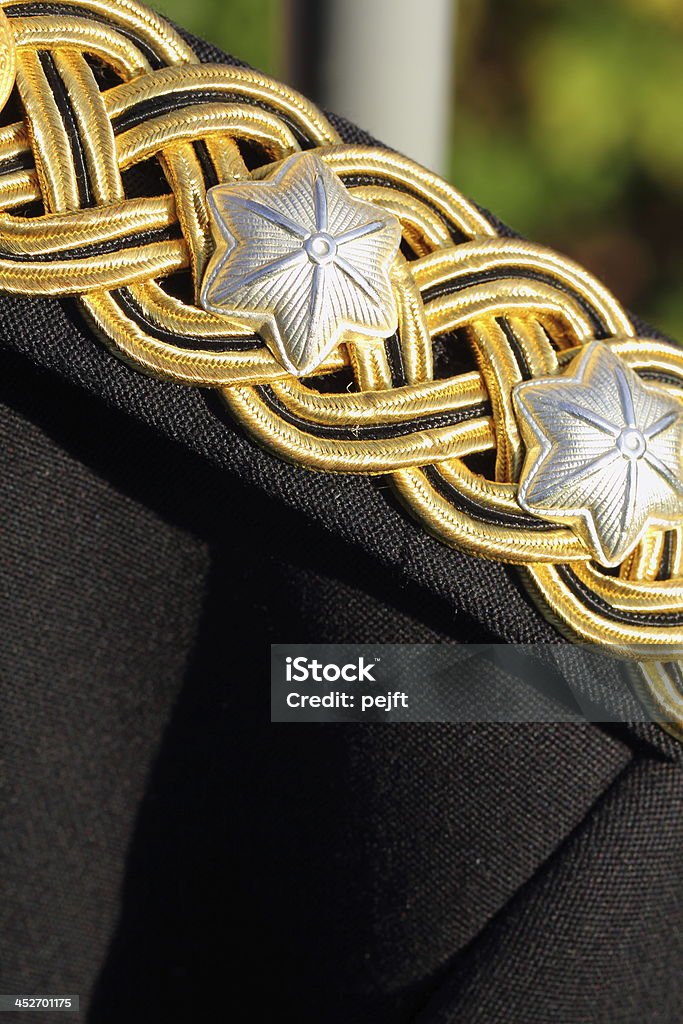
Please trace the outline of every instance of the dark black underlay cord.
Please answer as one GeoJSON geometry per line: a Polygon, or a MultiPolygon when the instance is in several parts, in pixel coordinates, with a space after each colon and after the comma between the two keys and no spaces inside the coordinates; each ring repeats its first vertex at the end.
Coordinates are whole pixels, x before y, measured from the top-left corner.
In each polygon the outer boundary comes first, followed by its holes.
{"type": "Polygon", "coordinates": [[[526,267],[506,266],[461,276],[452,281],[445,282],[426,290],[422,297],[425,302],[481,284],[513,278],[521,278],[533,280],[549,285],[571,296],[581,307],[588,316],[594,329],[596,339],[605,339],[611,336],[607,327],[591,304],[585,298],[552,275],[539,272],[526,267]]]}
{"type": "Polygon", "coordinates": [[[547,532],[556,528],[553,524],[528,516],[522,512],[518,514],[499,510],[490,510],[461,492],[442,476],[437,467],[433,466],[420,467],[433,488],[454,507],[458,510],[485,524],[517,529],[524,528],[540,532],[547,532]]]}
{"type": "Polygon", "coordinates": [[[217,89],[204,88],[190,88],[173,92],[169,85],[169,92],[136,103],[112,119],[112,126],[116,136],[153,118],[202,103],[237,104],[245,104],[257,107],[275,115],[287,126],[303,148],[308,149],[314,146],[313,142],[298,125],[276,108],[250,97],[217,89]]]}
{"type": "Polygon", "coordinates": [[[665,581],[671,579],[673,572],[673,561],[675,542],[675,531],[669,530],[664,534],[663,549],[659,571],[656,578],[659,581],[665,581]]]}
{"type": "Polygon", "coordinates": [[[277,397],[269,385],[260,385],[257,389],[261,398],[282,419],[306,433],[323,438],[346,440],[376,440],[406,436],[424,430],[454,425],[490,415],[490,408],[486,402],[467,409],[455,410],[451,413],[438,414],[396,424],[372,425],[364,426],[360,424],[351,428],[330,425],[318,424],[295,414],[277,397]]]}
{"type": "Polygon", "coordinates": [[[666,613],[662,612],[644,613],[617,609],[609,604],[597,595],[579,579],[569,565],[558,565],[556,569],[557,573],[573,594],[581,599],[585,606],[608,620],[620,623],[632,625],[682,627],[683,623],[683,613],[666,613]]]}
{"type": "Polygon", "coordinates": [[[668,373],[660,371],[638,370],[637,372],[639,377],[644,380],[659,384],[671,386],[679,388],[683,387],[683,375],[679,376],[672,373],[668,373]]]}
{"type": "MultiPolygon", "coordinates": [[[[79,6],[78,3],[61,2],[55,0],[55,2],[35,3],[23,3],[5,9],[6,15],[11,18],[53,15],[72,17],[81,17],[104,25],[111,26],[112,18],[79,6]]],[[[167,64],[144,40],[124,26],[117,24],[116,28],[119,33],[131,41],[147,59],[153,69],[159,69],[167,64]]]]}
{"type": "Polygon", "coordinates": [[[173,345],[195,351],[227,352],[234,351],[249,351],[264,348],[263,342],[256,335],[250,338],[228,339],[211,339],[183,334],[177,334],[167,330],[147,317],[135,301],[127,287],[111,292],[114,300],[127,316],[145,330],[145,332],[156,339],[173,345]]]}
{"type": "Polygon", "coordinates": [[[403,358],[402,349],[398,332],[395,332],[391,337],[385,340],[385,349],[393,386],[399,388],[408,384],[403,358]]]}
{"type": "Polygon", "coordinates": [[[205,185],[207,191],[211,188],[218,184],[218,178],[215,167],[211,158],[205,142],[200,140],[194,142],[193,148],[201,167],[205,185]]]}
{"type": "Polygon", "coordinates": [[[532,373],[522,347],[517,337],[511,327],[508,321],[505,317],[498,317],[496,322],[504,334],[514,356],[522,377],[525,381],[532,377],[532,373]]]}
{"type": "Polygon", "coordinates": [[[77,120],[66,88],[62,79],[58,72],[52,55],[46,51],[39,51],[38,57],[47,81],[53,93],[69,142],[79,195],[79,201],[81,208],[91,207],[95,205],[90,182],[86,159],[79,132],[77,120]]]}
{"type": "Polygon", "coordinates": [[[13,262],[46,263],[68,259],[90,259],[114,252],[121,252],[132,248],[143,247],[152,243],[168,241],[180,238],[181,234],[179,226],[174,226],[146,231],[130,235],[124,238],[110,239],[103,242],[58,252],[38,254],[18,254],[0,249],[0,258],[13,262]]]}
{"type": "Polygon", "coordinates": [[[16,156],[0,161],[0,177],[12,173],[25,170],[31,170],[35,167],[33,155],[29,150],[16,156]]]}
{"type": "Polygon", "coordinates": [[[435,213],[447,229],[451,238],[456,245],[470,241],[469,237],[462,232],[450,219],[446,217],[440,209],[415,190],[405,183],[399,184],[380,175],[370,174],[347,173],[340,176],[345,185],[350,188],[362,186],[378,186],[387,188],[397,191],[403,191],[411,195],[435,213]]]}

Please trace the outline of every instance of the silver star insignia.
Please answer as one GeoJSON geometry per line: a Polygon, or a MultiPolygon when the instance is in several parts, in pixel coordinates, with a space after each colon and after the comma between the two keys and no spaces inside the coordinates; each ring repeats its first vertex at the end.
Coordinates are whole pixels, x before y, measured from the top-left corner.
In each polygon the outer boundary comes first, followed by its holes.
{"type": "Polygon", "coordinates": [[[387,338],[397,329],[398,315],[389,275],[400,244],[401,228],[396,217],[369,203],[353,199],[339,178],[315,154],[303,153],[288,158],[272,181],[216,186],[207,192],[216,250],[208,266],[201,293],[203,308],[241,320],[260,332],[279,361],[291,373],[302,377],[315,369],[348,333],[387,338]]]}
{"type": "Polygon", "coordinates": [[[560,377],[525,382],[514,389],[514,400],[527,452],[519,487],[518,502],[525,510],[540,517],[573,527],[599,563],[608,567],[619,565],[637,544],[650,523],[669,527],[683,518],[683,404],[659,387],[646,385],[605,343],[595,342],[588,346],[560,377]]]}

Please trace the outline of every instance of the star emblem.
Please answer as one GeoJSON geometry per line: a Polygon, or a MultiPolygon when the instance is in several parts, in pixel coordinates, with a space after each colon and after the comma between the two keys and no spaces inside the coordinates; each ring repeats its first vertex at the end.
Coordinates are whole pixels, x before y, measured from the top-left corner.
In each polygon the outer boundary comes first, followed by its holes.
{"type": "Polygon", "coordinates": [[[206,309],[244,321],[260,333],[283,366],[298,377],[311,373],[348,334],[387,337],[397,329],[398,315],[389,275],[399,247],[402,230],[396,217],[378,207],[352,198],[338,177],[312,152],[290,156],[272,181],[218,185],[207,192],[216,248],[205,275],[200,300],[206,309]]]}
{"type": "Polygon", "coordinates": [[[8,18],[0,8],[0,112],[2,111],[11,94],[15,82],[16,64],[15,47],[14,40],[8,18]]]}
{"type": "Polygon", "coordinates": [[[518,502],[526,511],[548,520],[571,526],[585,542],[596,561],[609,568],[620,564],[636,545],[650,523],[669,527],[683,518],[683,404],[661,388],[645,384],[605,343],[593,342],[581,353],[561,376],[525,382],[514,389],[513,396],[527,453],[520,481],[518,502]]]}

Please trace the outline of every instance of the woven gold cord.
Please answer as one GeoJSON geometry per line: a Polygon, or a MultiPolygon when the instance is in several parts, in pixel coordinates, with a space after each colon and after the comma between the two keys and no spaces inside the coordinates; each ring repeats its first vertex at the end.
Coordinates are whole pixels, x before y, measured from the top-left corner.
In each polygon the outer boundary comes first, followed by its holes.
{"type": "MultiPolygon", "coordinates": [[[[683,652],[683,530],[652,528],[615,575],[593,564],[582,541],[571,531],[523,513],[515,498],[523,450],[510,395],[514,383],[555,373],[590,339],[604,339],[638,373],[679,395],[683,394],[683,358],[676,348],[638,336],[629,316],[607,290],[581,267],[545,248],[502,235],[495,225],[455,189],[411,161],[379,148],[342,144],[330,122],[302,96],[254,71],[226,65],[199,64],[191,48],[163,19],[131,0],[56,0],[50,6],[7,0],[0,12],[0,105],[17,84],[0,126],[0,289],[35,296],[75,296],[94,327],[110,348],[140,370],[184,384],[219,388],[229,410],[259,442],[282,457],[318,471],[388,475],[407,508],[440,540],[478,556],[523,565],[522,575],[543,610],[570,636],[641,657],[683,652]],[[291,377],[250,328],[199,308],[197,296],[212,249],[206,193],[213,184],[272,177],[282,159],[302,149],[313,150],[343,180],[353,196],[383,207],[401,221],[404,246],[392,272],[400,330],[385,342],[349,337],[308,379],[291,377]],[[145,175],[158,187],[139,189],[145,175]]],[[[680,683],[655,666],[650,673],[651,690],[670,709],[680,683]]]]}

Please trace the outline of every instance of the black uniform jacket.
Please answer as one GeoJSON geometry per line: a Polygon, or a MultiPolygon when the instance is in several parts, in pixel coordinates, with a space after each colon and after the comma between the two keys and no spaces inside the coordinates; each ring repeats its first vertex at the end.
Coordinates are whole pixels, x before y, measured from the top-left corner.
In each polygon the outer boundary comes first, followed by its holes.
{"type": "MultiPolygon", "coordinates": [[[[2,993],[81,993],[81,1018],[93,1022],[220,1021],[313,1024],[613,1024],[674,1023],[683,1020],[683,748],[656,727],[583,724],[270,724],[268,720],[270,642],[564,642],[526,597],[512,569],[471,558],[432,540],[373,479],[308,473],[261,450],[225,415],[210,392],[164,383],[132,371],[97,342],[71,302],[0,296],[0,751],[2,763],[0,898],[2,993]]],[[[226,59],[207,45],[195,43],[201,60],[226,59]]],[[[358,130],[335,119],[347,140],[364,140],[358,130]]]]}

